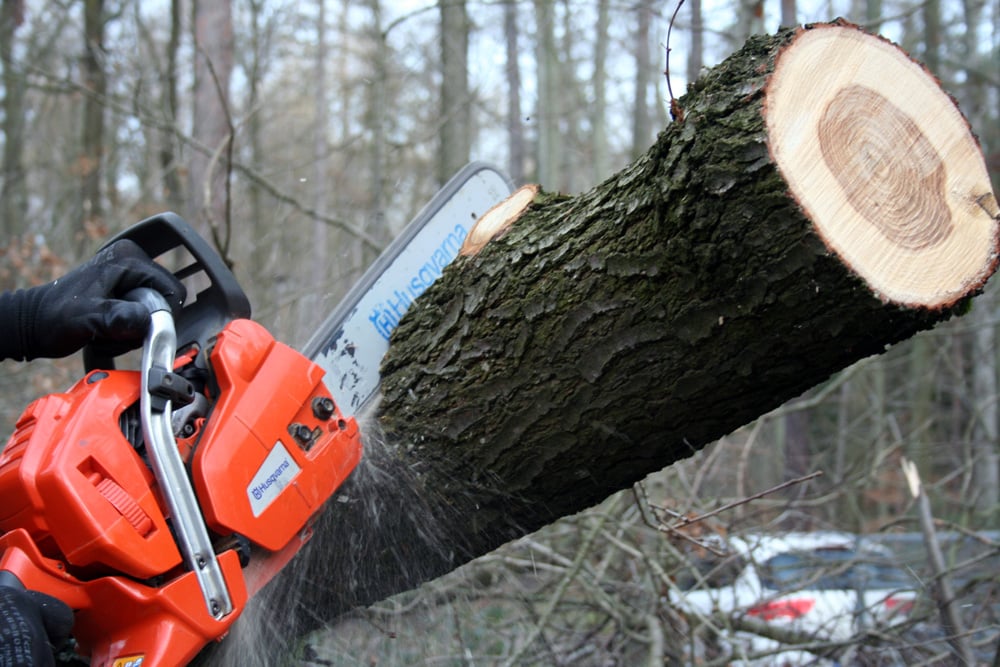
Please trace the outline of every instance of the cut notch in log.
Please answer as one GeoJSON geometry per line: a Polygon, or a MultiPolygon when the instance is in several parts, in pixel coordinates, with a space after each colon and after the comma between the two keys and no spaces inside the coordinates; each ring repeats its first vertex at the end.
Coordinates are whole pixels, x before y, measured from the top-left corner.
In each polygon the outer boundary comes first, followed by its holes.
{"type": "Polygon", "coordinates": [[[841,22],[805,29],[779,53],[766,89],[766,118],[771,155],[798,201],[826,244],[885,301],[913,306],[946,307],[981,286],[994,271],[997,260],[996,224],[999,212],[977,140],[951,98],[941,90],[935,77],[892,43],[841,22]]]}
{"type": "Polygon", "coordinates": [[[465,256],[475,256],[488,243],[493,239],[504,233],[523,213],[539,192],[539,185],[529,184],[519,188],[506,199],[487,211],[473,226],[460,249],[459,254],[465,256]]]}

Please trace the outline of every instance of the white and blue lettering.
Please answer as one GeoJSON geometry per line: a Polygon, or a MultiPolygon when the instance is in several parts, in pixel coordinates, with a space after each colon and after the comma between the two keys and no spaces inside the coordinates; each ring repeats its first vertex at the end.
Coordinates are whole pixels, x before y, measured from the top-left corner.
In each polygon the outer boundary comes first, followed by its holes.
{"type": "Polygon", "coordinates": [[[279,440],[272,449],[251,480],[247,488],[248,499],[255,517],[260,515],[280,494],[291,482],[301,469],[279,440]]]}
{"type": "Polygon", "coordinates": [[[403,288],[394,288],[390,298],[381,301],[372,308],[368,317],[369,321],[382,338],[389,340],[390,335],[410,305],[442,275],[444,269],[456,255],[468,232],[462,224],[457,224],[453,230],[404,284],[403,288]]]}

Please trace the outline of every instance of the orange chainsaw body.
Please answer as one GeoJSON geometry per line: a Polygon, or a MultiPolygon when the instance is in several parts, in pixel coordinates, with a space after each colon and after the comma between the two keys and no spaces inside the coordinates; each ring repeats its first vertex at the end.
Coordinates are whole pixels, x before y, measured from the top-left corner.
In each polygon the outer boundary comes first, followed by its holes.
{"type": "MultiPolygon", "coordinates": [[[[65,601],[75,610],[74,637],[81,655],[89,656],[94,667],[132,664],[147,667],[185,664],[210,641],[222,638],[254,592],[308,540],[309,522],[360,461],[361,443],[356,421],[343,417],[323,383],[321,369],[300,354],[273,339],[263,327],[243,318],[227,323],[208,350],[208,378],[198,390],[209,407],[178,440],[235,609],[223,618],[212,617],[193,572],[186,567],[170,530],[171,517],[129,422],[140,393],[137,371],[92,371],[67,392],[43,397],[28,406],[0,457],[0,568],[14,573],[27,588],[46,592],[65,601]],[[249,542],[251,569],[242,569],[248,555],[235,546],[249,542]]],[[[174,371],[182,375],[196,357],[181,356],[174,371]]]]}

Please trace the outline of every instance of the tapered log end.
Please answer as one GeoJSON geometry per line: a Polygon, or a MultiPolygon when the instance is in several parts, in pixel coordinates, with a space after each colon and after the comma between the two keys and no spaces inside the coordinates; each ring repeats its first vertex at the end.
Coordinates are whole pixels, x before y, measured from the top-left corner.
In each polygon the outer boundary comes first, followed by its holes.
{"type": "Polygon", "coordinates": [[[535,184],[529,184],[519,188],[506,199],[487,211],[475,224],[467,236],[458,253],[464,256],[471,256],[475,255],[491,240],[503,234],[523,213],[532,202],[541,189],[535,184]]]}
{"type": "Polygon", "coordinates": [[[978,142],[955,104],[929,72],[892,43],[843,22],[803,28],[778,55],[766,91],[766,117],[770,152],[792,193],[829,248],[886,302],[943,309],[980,289],[997,266],[1000,213],[978,142]]]}

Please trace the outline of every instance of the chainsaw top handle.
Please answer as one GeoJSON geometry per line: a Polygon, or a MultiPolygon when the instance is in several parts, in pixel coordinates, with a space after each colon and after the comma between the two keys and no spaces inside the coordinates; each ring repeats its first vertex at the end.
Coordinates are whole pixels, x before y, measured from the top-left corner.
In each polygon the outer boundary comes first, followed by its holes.
{"type": "MultiPolygon", "coordinates": [[[[175,322],[178,350],[194,345],[204,348],[210,339],[231,320],[251,317],[250,302],[230,269],[214,249],[178,214],[167,212],[146,219],[133,225],[108,240],[103,247],[108,246],[121,239],[129,239],[141,247],[151,258],[176,263],[178,268],[169,267],[188,289],[187,302],[177,315],[175,322]]],[[[114,360],[88,346],[84,350],[84,363],[86,371],[114,368],[114,360]]]]}

